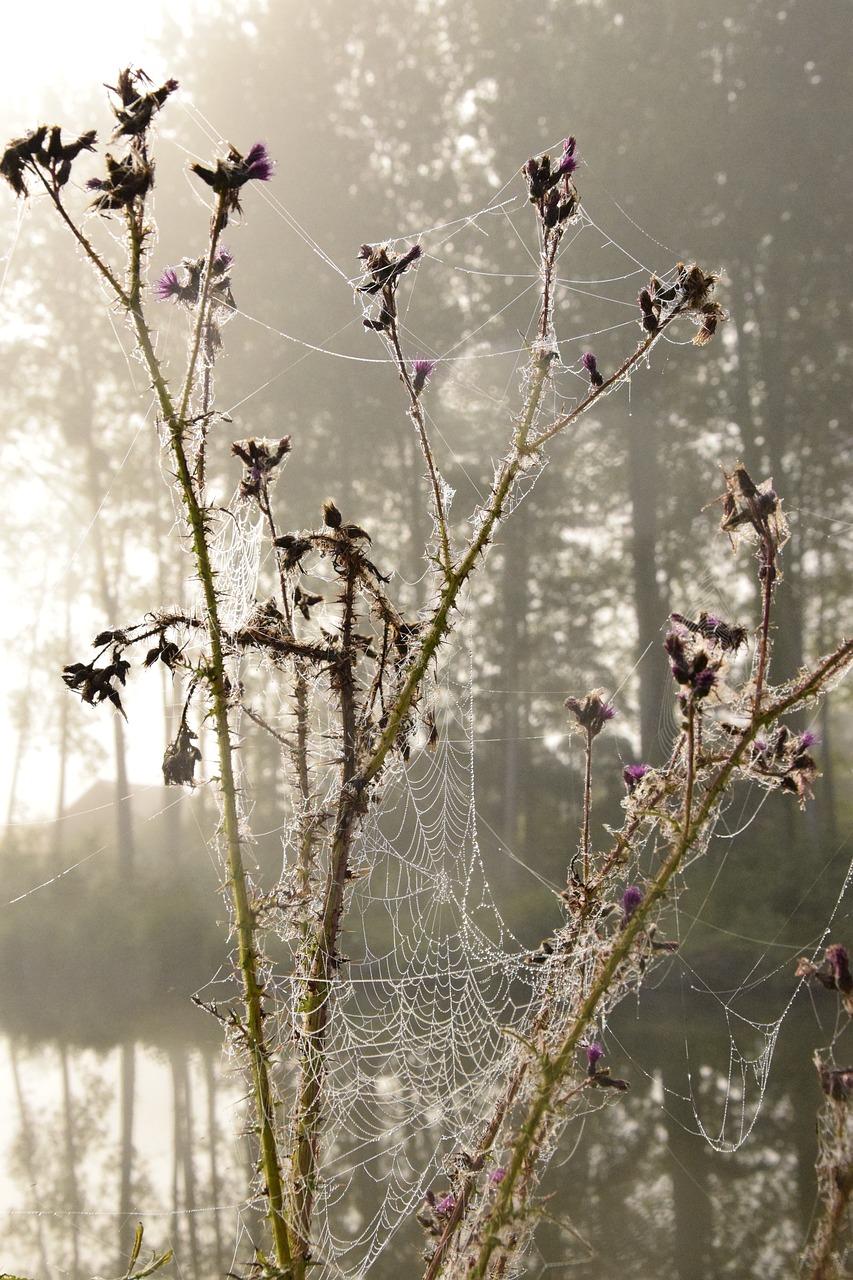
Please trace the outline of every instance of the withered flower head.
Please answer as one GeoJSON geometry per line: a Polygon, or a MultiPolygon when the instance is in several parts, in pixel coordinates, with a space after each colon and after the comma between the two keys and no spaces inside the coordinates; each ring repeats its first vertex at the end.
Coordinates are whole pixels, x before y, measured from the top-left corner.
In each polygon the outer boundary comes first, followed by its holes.
{"type": "Polygon", "coordinates": [[[92,202],[92,207],[104,214],[131,206],[136,199],[145,196],[153,184],[154,168],[145,156],[133,150],[125,156],[117,159],[111,155],[106,155],[107,179],[92,178],[87,182],[87,189],[102,193],[92,202]]]}
{"type": "Polygon", "coordinates": [[[702,346],[707,345],[715,334],[718,324],[728,319],[728,313],[717,302],[711,302],[703,305],[699,314],[701,318],[701,324],[699,330],[693,339],[693,345],[702,346]]]}
{"type": "Polygon", "coordinates": [[[753,744],[750,766],[752,772],[759,782],[772,789],[778,789],[796,795],[801,809],[812,794],[812,785],[819,774],[817,764],[809,750],[816,740],[813,733],[794,734],[783,724],[768,741],[758,740],[753,744]]]}
{"type": "Polygon", "coordinates": [[[670,658],[671,674],[684,691],[680,696],[685,707],[690,699],[696,702],[705,698],[718,683],[719,673],[724,660],[720,657],[713,660],[705,647],[695,643],[695,637],[678,626],[665,636],[664,648],[670,658]]]}
{"type": "Polygon", "coordinates": [[[47,133],[47,126],[43,125],[22,137],[10,141],[0,159],[0,174],[11,186],[16,196],[28,196],[28,190],[24,176],[25,169],[34,169],[33,162],[39,153],[47,133]]]}
{"type": "Polygon", "coordinates": [[[42,125],[22,137],[11,141],[0,159],[0,175],[8,181],[16,196],[28,196],[28,190],[25,177],[25,172],[35,173],[40,170],[56,190],[65,185],[70,177],[72,163],[82,150],[93,150],[97,132],[93,130],[87,131],[70,142],[63,142],[60,127],[42,125]]]}
{"type": "Polygon", "coordinates": [[[850,972],[850,959],[848,950],[841,944],[832,944],[826,949],[825,957],[833,972],[837,989],[845,993],[853,991],[853,976],[850,972]]]}
{"type": "Polygon", "coordinates": [[[644,288],[639,292],[637,301],[642,313],[642,326],[648,333],[656,333],[659,326],[660,303],[653,301],[649,290],[644,288]]]}
{"type": "Polygon", "coordinates": [[[546,235],[556,235],[557,241],[561,237],[564,224],[578,212],[579,198],[572,179],[579,162],[576,152],[576,139],[572,135],[563,143],[563,151],[559,162],[554,166],[548,153],[529,159],[521,170],[527,184],[530,203],[535,204],[542,228],[546,235]]]}
{"type": "Polygon", "coordinates": [[[252,438],[233,442],[231,447],[232,453],[242,461],[246,470],[241,480],[240,496],[244,498],[256,497],[263,486],[273,478],[277,469],[284,458],[291,450],[291,436],[285,436],[276,441],[252,438]]]}
{"type": "Polygon", "coordinates": [[[853,1097],[853,1067],[832,1068],[826,1065],[816,1057],[816,1063],[820,1079],[821,1086],[826,1096],[837,1102],[848,1103],[853,1097]]]}
{"type": "Polygon", "coordinates": [[[174,741],[168,746],[164,755],[162,767],[165,786],[187,785],[193,786],[195,765],[201,760],[201,752],[194,743],[198,736],[184,723],[182,723],[174,741]]]}
{"type": "Polygon", "coordinates": [[[324,523],[328,528],[335,529],[340,529],[342,522],[342,514],[332,499],[327,499],[323,504],[323,515],[324,523]]]}
{"type": "MultiPolygon", "coordinates": [[[[774,489],[770,478],[756,485],[742,464],[737,465],[731,475],[724,472],[727,492],[715,501],[721,503],[723,512],[720,528],[729,535],[735,546],[739,537],[743,536],[765,548],[765,558],[768,547],[772,549],[771,554],[784,546],[790,536],[787,520],[781,506],[781,500],[774,489]]],[[[764,564],[764,571],[779,576],[775,565],[764,564]]]]}
{"type": "Polygon", "coordinates": [[[286,534],[275,537],[274,546],[281,551],[280,561],[286,570],[297,568],[301,569],[301,560],[312,548],[312,541],[293,534],[286,534]]]}
{"type": "Polygon", "coordinates": [[[405,253],[398,255],[385,244],[374,245],[365,244],[360,247],[358,256],[364,264],[362,269],[366,278],[358,287],[361,293],[374,294],[386,289],[395,289],[402,274],[422,257],[423,250],[419,244],[412,245],[405,253]]]}
{"type": "Polygon", "coordinates": [[[169,97],[179,86],[177,80],[169,79],[159,89],[142,93],[137,86],[152,83],[141,69],[126,68],[120,72],[116,86],[106,86],[120,99],[120,104],[113,104],[113,110],[118,122],[113,137],[140,137],[150,126],[154,117],[169,97]]]}
{"type": "Polygon", "coordinates": [[[122,715],[126,719],[120,695],[114,683],[124,686],[130,666],[129,662],[123,658],[120,647],[113,649],[112,662],[102,667],[96,667],[94,661],[88,664],[74,663],[64,667],[62,677],[67,686],[78,693],[85,702],[96,705],[106,700],[110,701],[122,715]]]}
{"type": "Polygon", "coordinates": [[[683,263],[678,263],[676,269],[676,285],[682,301],[690,310],[700,308],[709,300],[709,296],[718,281],[719,277],[713,273],[706,273],[695,263],[688,266],[683,263]]]}
{"type": "Polygon", "coordinates": [[[578,724],[587,734],[590,740],[598,735],[602,730],[607,722],[617,714],[616,708],[603,697],[604,689],[595,689],[582,699],[570,697],[565,700],[564,705],[574,716],[578,724]]]}

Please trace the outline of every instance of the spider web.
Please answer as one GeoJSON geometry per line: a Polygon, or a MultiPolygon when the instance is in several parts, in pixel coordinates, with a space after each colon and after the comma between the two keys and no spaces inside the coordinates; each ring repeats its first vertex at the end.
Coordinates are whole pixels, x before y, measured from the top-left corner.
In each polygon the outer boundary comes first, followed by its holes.
{"type": "MultiPolygon", "coordinates": [[[[397,758],[385,772],[381,804],[371,810],[357,839],[352,863],[359,877],[352,887],[342,948],[346,951],[333,997],[324,1087],[323,1183],[319,1189],[318,1274],[361,1276],[419,1205],[428,1189],[443,1187],[458,1153],[474,1145],[512,1060],[513,1042],[504,1029],[521,1028],[548,978],[545,969],[525,963],[528,952],[503,921],[489,887],[480,847],[475,799],[475,702],[470,657],[473,640],[461,626],[425,696],[439,729],[436,749],[428,749],[424,727],[409,764],[397,758]]],[[[773,1050],[790,1004],[770,1023],[745,1019],[721,998],[731,1048],[724,1080],[722,1125],[712,1131],[695,1106],[696,1126],[717,1149],[735,1151],[750,1132],[765,1092],[773,1050]],[[759,1041],[758,1051],[741,1048],[743,1027],[759,1041]]],[[[263,563],[261,522],[246,508],[235,505],[221,518],[214,550],[227,628],[237,630],[255,608],[263,563]]],[[[475,362],[508,355],[513,363],[506,394],[526,351],[523,344],[498,354],[483,348],[483,335],[474,330],[463,349],[455,344],[433,354],[452,371],[456,386],[478,393],[475,362]]],[[[300,990],[287,971],[273,968],[266,983],[281,1004],[276,1035],[286,1061],[300,990]]],[[[490,218],[506,222],[530,217],[525,198],[501,191],[463,225],[476,235],[490,218]]],[[[474,268],[443,260],[442,245],[459,226],[449,224],[410,234],[461,288],[474,268]]],[[[324,796],[335,796],[333,721],[321,719],[325,692],[318,683],[313,695],[319,737],[326,740],[324,796]]],[[[329,341],[315,345],[279,331],[282,340],[327,358],[387,364],[385,357],[352,357],[329,341]]],[[[650,274],[633,259],[626,272],[564,286],[601,293],[607,286],[650,274]]],[[[507,307],[527,307],[528,331],[533,321],[530,294],[539,279],[534,270],[526,281],[516,274],[507,307]]],[[[283,694],[271,687],[279,673],[265,668],[274,727],[284,730],[292,710],[283,694]]],[[[284,827],[282,884],[288,883],[299,813],[284,827]]],[[[241,1211],[237,1253],[247,1251],[253,1228],[241,1211]]],[[[535,459],[516,500],[530,491],[545,461],[535,459]]],[[[351,284],[347,274],[310,240],[325,267],[351,284]]],[[[576,373],[567,341],[559,346],[568,380],[576,373]]],[[[284,208],[270,197],[290,230],[307,237],[284,208]]],[[[263,320],[240,313],[242,320],[273,330],[263,320]]],[[[636,322],[633,316],[609,326],[612,331],[636,322]]],[[[214,980],[205,995],[216,997],[220,984],[214,980]]],[[[572,336],[571,343],[588,343],[589,334],[572,336]]],[[[688,932],[677,912],[679,937],[688,932]]],[[[595,229],[588,218],[578,233],[595,229]]]]}

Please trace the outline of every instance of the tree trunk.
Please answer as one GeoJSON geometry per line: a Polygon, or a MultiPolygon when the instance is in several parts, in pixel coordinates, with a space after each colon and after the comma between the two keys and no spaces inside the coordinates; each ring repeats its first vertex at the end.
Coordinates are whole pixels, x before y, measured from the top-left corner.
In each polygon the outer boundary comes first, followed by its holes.
{"type": "Polygon", "coordinates": [[[635,413],[628,422],[627,437],[628,488],[632,512],[632,531],[631,542],[634,598],[637,623],[637,671],[639,682],[640,737],[642,759],[649,764],[658,763],[660,758],[660,715],[669,694],[667,668],[661,654],[662,627],[668,613],[657,578],[657,508],[659,489],[658,464],[654,436],[654,424],[643,423],[641,415],[635,413]]]}
{"type": "Polygon", "coordinates": [[[135,1043],[127,1040],[120,1048],[120,1173],[119,1196],[119,1255],[117,1273],[121,1274],[126,1270],[133,1244],[135,1232],[135,1222],[133,1217],[132,1186],[134,1150],[133,1145],[133,1126],[135,1095],[135,1043]]]}

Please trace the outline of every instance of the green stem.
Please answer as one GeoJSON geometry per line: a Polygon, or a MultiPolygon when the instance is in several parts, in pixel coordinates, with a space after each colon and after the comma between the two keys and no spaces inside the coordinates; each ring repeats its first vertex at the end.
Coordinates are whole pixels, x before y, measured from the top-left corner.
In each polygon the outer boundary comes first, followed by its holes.
{"type": "Polygon", "coordinates": [[[548,355],[535,358],[533,383],[516,430],[510,454],[500,467],[476,534],[471,540],[461,560],[447,571],[439,602],[425,630],[418,655],[410,667],[388,714],[386,725],[362,774],[363,782],[369,782],[379,772],[394,741],[433,656],[451,628],[450,617],[463,587],[490,544],[494,530],[504,513],[504,508],[515,481],[524,464],[526,445],[536,419],[550,364],[548,355]]]}
{"type": "Polygon", "coordinates": [[[201,507],[186,453],[184,432],[198,353],[210,297],[210,269],[223,219],[223,203],[220,199],[212,224],[211,242],[180,409],[175,409],[142,308],[138,272],[141,259],[141,229],[133,217],[128,217],[133,273],[129,294],[123,295],[168,433],[178,484],[190,530],[197,572],[204,596],[210,646],[209,668],[207,674],[219,762],[219,780],[229,888],[234,909],[245,1017],[245,1039],[250,1065],[269,1218],[278,1265],[289,1268],[292,1250],[284,1213],[281,1168],[276,1135],[274,1096],[267,1064],[268,1050],[264,1032],[263,989],[260,982],[255,920],[250,903],[242,854],[233,757],[234,753],[228,714],[228,689],[214,569],[207,539],[206,514],[201,507]]]}
{"type": "Polygon", "coordinates": [[[555,436],[571,426],[583,416],[594,402],[628,377],[631,373],[649,354],[652,348],[659,340],[668,326],[690,309],[685,303],[674,309],[660,324],[657,330],[643,339],[635,350],[602,385],[594,388],[571,410],[558,416],[551,425],[531,440],[527,448],[527,452],[533,453],[555,436]]]}
{"type": "Polygon", "coordinates": [[[315,936],[305,957],[306,979],[301,1005],[302,1023],[300,1030],[300,1084],[292,1120],[293,1142],[290,1163],[290,1219],[293,1236],[292,1280],[303,1280],[310,1253],[311,1227],[316,1188],[325,1070],[326,1037],[338,961],[337,948],[351,846],[362,804],[356,770],[358,737],[356,687],[353,666],[357,564],[347,563],[340,644],[341,655],[334,681],[339,693],[342,734],[342,758],[338,807],[332,840],[323,907],[315,936]]]}
{"type": "Polygon", "coordinates": [[[691,750],[692,732],[687,733],[686,783],[690,784],[691,803],[685,806],[685,822],[636,910],[600,961],[599,968],[557,1051],[549,1059],[538,1058],[541,1079],[515,1135],[507,1141],[513,1152],[489,1213],[478,1232],[480,1243],[476,1258],[470,1258],[465,1280],[484,1280],[494,1251],[504,1249],[499,1232],[525,1212],[520,1184],[532,1155],[540,1146],[555,1105],[557,1090],[570,1072],[583,1037],[613,985],[619,971],[629,959],[638,936],[691,851],[700,840],[751,743],[762,728],[799,703],[819,692],[822,686],[851,661],[853,642],[846,642],[801,681],[799,687],[778,700],[758,715],[709,780],[700,804],[693,803],[693,785],[689,780],[695,768],[691,750]]]}

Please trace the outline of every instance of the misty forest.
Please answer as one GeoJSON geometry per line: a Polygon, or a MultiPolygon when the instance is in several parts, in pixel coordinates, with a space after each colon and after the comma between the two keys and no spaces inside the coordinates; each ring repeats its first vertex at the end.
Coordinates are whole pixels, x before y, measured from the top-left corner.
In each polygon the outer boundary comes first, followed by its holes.
{"type": "Polygon", "coordinates": [[[243,0],[164,19],[155,59],[132,49],[94,83],[47,81],[35,118],[4,105],[0,194],[4,622],[6,781],[0,904],[0,1280],[163,1276],[257,1280],[545,1277],[836,1279],[853,1275],[853,989],[851,729],[850,160],[844,109],[852,39],[846,5],[770,4],[592,0],[321,0],[309,5],[243,0]]]}

